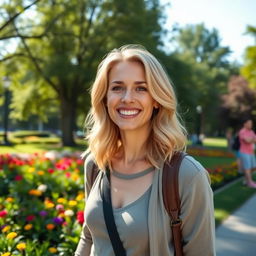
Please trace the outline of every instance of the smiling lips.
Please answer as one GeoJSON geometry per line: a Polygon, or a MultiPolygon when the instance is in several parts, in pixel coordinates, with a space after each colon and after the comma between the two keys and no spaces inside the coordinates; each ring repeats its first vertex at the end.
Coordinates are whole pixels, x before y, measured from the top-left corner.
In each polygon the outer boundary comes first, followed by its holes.
{"type": "Polygon", "coordinates": [[[117,110],[119,114],[123,117],[134,117],[141,111],[137,109],[119,109],[117,110]]]}

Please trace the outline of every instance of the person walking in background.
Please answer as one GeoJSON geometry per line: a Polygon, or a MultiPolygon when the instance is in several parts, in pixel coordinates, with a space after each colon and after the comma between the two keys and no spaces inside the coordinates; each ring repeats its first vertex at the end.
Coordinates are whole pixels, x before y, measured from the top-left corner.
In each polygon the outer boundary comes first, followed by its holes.
{"type": "Polygon", "coordinates": [[[241,147],[239,136],[239,131],[236,131],[234,135],[231,140],[231,149],[235,155],[236,157],[237,166],[238,170],[239,173],[243,173],[242,167],[241,167],[240,150],[240,145],[241,147]]]}
{"type": "Polygon", "coordinates": [[[252,176],[252,171],[256,166],[256,161],[254,151],[255,150],[254,145],[256,142],[256,135],[252,129],[253,125],[253,123],[251,119],[246,119],[243,123],[243,128],[239,131],[240,149],[240,153],[241,165],[242,169],[244,172],[246,184],[247,186],[252,188],[256,188],[256,183],[253,181],[252,176]]]}
{"type": "MultiPolygon", "coordinates": [[[[164,162],[169,161],[174,165],[173,156],[175,152],[184,151],[187,141],[185,128],[181,124],[178,118],[176,97],[172,86],[163,68],[157,59],[143,47],[134,45],[128,45],[112,51],[105,57],[99,66],[95,81],[92,86],[91,95],[92,108],[87,120],[88,135],[88,148],[86,152],[85,171],[85,183],[87,198],[86,202],[84,226],[75,256],[118,256],[122,255],[133,256],[175,256],[175,250],[169,217],[164,206],[162,194],[162,179],[164,162]],[[109,206],[111,218],[105,218],[106,209],[105,192],[110,200],[109,206]],[[89,181],[95,170],[94,165],[100,170],[93,184],[89,181]],[[117,254],[114,246],[117,242],[125,253],[117,254]],[[108,224],[114,229],[111,233],[108,224]]],[[[200,163],[190,156],[186,155],[183,159],[179,168],[178,192],[181,200],[180,222],[182,233],[182,249],[185,256],[215,256],[215,236],[213,195],[210,185],[209,175],[200,163]]]]}

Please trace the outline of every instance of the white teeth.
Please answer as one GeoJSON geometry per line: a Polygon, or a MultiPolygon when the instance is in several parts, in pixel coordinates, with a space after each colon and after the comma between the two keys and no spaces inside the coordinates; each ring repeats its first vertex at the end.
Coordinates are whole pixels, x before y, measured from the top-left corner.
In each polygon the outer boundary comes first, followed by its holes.
{"type": "Polygon", "coordinates": [[[119,110],[119,113],[123,115],[132,116],[130,115],[135,115],[140,111],[136,110],[119,110]]]}

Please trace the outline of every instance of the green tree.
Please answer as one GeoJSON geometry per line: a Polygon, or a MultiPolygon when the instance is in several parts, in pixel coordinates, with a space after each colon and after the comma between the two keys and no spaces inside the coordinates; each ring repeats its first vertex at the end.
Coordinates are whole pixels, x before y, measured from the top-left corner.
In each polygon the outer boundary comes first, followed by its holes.
{"type": "MultiPolygon", "coordinates": [[[[11,22],[12,27],[9,31],[9,38],[19,38],[19,44],[15,53],[6,55],[2,58],[8,61],[8,65],[12,66],[12,70],[17,70],[23,89],[22,93],[27,95],[23,105],[19,110],[25,110],[28,102],[33,103],[34,109],[42,113],[49,108],[49,104],[43,103],[49,98],[56,99],[59,103],[61,119],[62,141],[64,145],[74,145],[72,133],[75,129],[78,110],[84,112],[88,111],[89,101],[88,89],[95,75],[95,71],[100,59],[111,49],[127,43],[140,43],[153,52],[157,52],[157,46],[161,44],[161,22],[162,16],[158,0],[132,0],[128,1],[110,0],[57,0],[53,1],[38,1],[29,15],[21,15],[11,22]]],[[[18,11],[14,9],[8,12],[10,17],[18,11]]],[[[22,117],[28,111],[23,111],[22,117]]],[[[13,105],[17,109],[19,104],[13,105]]],[[[56,106],[56,101],[52,104],[56,106]]]]}
{"type": "Polygon", "coordinates": [[[256,27],[248,26],[247,29],[247,33],[253,36],[255,40],[255,44],[252,46],[247,47],[245,55],[245,63],[241,70],[242,75],[248,80],[249,84],[250,87],[256,89],[256,27]]]}
{"type": "Polygon", "coordinates": [[[212,132],[216,130],[218,125],[217,118],[217,110],[220,103],[220,94],[226,91],[226,85],[230,73],[236,72],[236,67],[229,63],[227,58],[230,52],[230,48],[221,46],[221,39],[216,29],[209,30],[202,24],[195,25],[187,25],[186,27],[178,29],[175,38],[177,46],[175,51],[170,57],[175,60],[181,68],[175,69],[176,64],[174,63],[169,72],[175,83],[179,97],[179,101],[183,104],[182,108],[185,115],[187,124],[192,132],[196,130],[196,126],[195,117],[197,116],[196,107],[200,105],[202,108],[202,128],[204,132],[212,132]]]}

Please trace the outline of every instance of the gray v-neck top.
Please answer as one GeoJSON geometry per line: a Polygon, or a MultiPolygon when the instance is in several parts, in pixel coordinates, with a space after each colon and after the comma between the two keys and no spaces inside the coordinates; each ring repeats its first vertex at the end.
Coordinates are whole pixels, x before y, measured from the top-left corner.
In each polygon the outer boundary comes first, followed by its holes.
{"type": "MultiPolygon", "coordinates": [[[[187,155],[182,161],[179,172],[179,191],[181,202],[181,212],[180,217],[182,221],[181,229],[182,229],[184,255],[189,256],[215,256],[215,233],[214,218],[213,195],[210,185],[210,179],[208,173],[199,162],[187,155]]],[[[139,219],[138,222],[130,212],[127,216],[128,209],[120,214],[127,225],[130,224],[135,228],[131,238],[132,240],[126,242],[126,234],[121,235],[126,249],[129,256],[139,256],[143,255],[152,256],[175,256],[172,240],[172,235],[170,227],[170,219],[164,207],[162,195],[162,181],[163,165],[160,169],[155,171],[147,202],[148,206],[142,204],[143,198],[133,206],[138,207],[142,217],[145,216],[144,220],[148,223],[143,225],[139,219]],[[149,253],[145,252],[137,252],[137,248],[141,246],[146,247],[146,243],[149,243],[149,253]],[[139,235],[135,232],[140,232],[139,228],[144,229],[145,225],[148,225],[148,232],[146,235],[142,230],[143,236],[137,239],[139,235]],[[131,216],[133,217],[134,223],[131,220],[131,216]],[[135,227],[134,222],[139,226],[135,227]],[[147,235],[149,242],[144,242],[148,239],[147,235]]],[[[103,172],[99,173],[93,185],[88,182],[92,174],[94,161],[92,155],[86,158],[85,167],[85,183],[87,195],[89,195],[86,206],[85,214],[86,216],[80,240],[75,253],[76,256],[90,256],[115,255],[110,251],[112,250],[110,242],[96,252],[98,241],[98,236],[102,237],[102,242],[106,237],[106,231],[104,227],[104,219],[102,213],[102,203],[99,192],[103,174],[103,172]],[[94,227],[97,234],[97,239],[94,231],[94,227]],[[100,214],[94,217],[93,214],[100,214]],[[98,199],[94,201],[95,196],[98,199]]],[[[119,226],[121,233],[123,227],[119,226]]]]}
{"type": "MultiPolygon", "coordinates": [[[[143,195],[133,202],[124,207],[116,209],[113,209],[114,217],[119,235],[128,256],[149,256],[149,245],[148,216],[148,209],[151,187],[143,194],[143,195]]],[[[93,244],[90,255],[105,256],[113,256],[114,254],[107,231],[104,220],[102,204],[102,199],[99,189],[94,193],[90,193],[86,204],[85,221],[92,235],[93,244]]]]}

